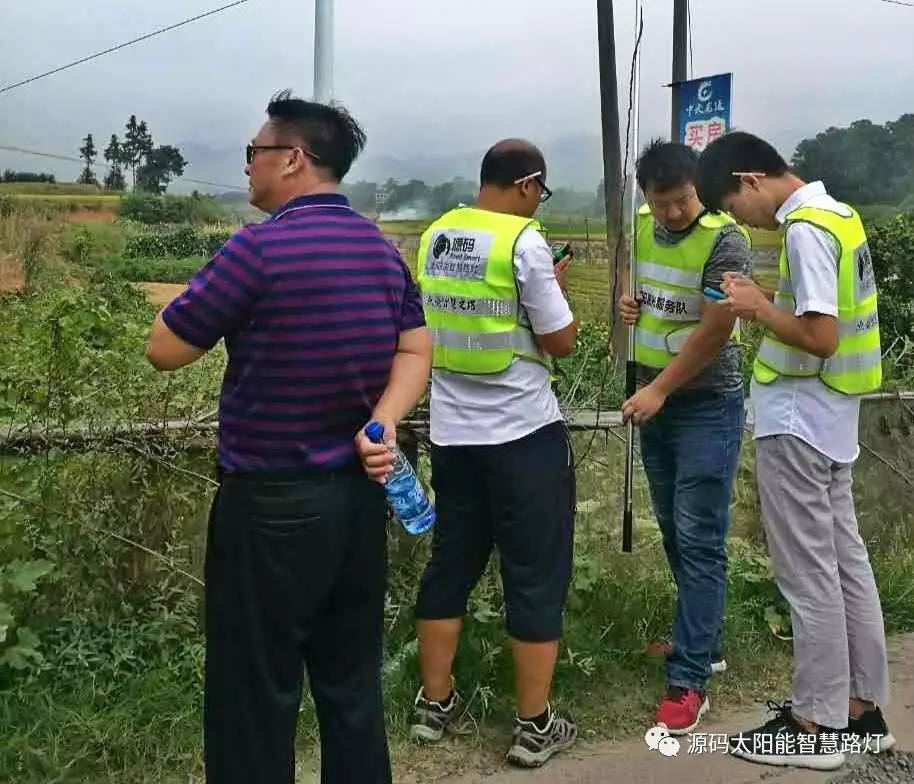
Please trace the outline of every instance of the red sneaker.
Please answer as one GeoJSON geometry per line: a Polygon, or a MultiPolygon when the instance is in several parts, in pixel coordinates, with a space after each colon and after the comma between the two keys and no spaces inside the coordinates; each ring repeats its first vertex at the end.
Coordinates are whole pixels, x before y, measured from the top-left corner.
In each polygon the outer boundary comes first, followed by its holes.
{"type": "Polygon", "coordinates": [[[683,735],[694,730],[698,725],[702,716],[709,708],[709,702],[705,693],[679,687],[670,687],[665,698],[661,701],[655,716],[655,721],[657,725],[665,727],[671,735],[683,735]]]}

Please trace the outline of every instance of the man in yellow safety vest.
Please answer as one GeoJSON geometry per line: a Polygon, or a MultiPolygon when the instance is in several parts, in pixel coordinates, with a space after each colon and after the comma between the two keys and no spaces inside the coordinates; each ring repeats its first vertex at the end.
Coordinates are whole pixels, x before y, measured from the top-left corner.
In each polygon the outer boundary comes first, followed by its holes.
{"type": "Polygon", "coordinates": [[[516,675],[517,718],[507,760],[522,766],[538,766],[576,741],[575,722],[550,707],[548,700],[562,628],[572,563],[575,494],[574,471],[566,427],[550,382],[550,358],[572,352],[578,328],[562,290],[567,259],[554,267],[552,253],[532,216],[550,194],[542,152],[527,142],[511,138],[493,146],[482,159],[480,192],[475,206],[453,209],[433,223],[422,237],[418,254],[418,279],[434,348],[430,411],[432,480],[438,516],[430,560],[423,575],[416,608],[422,684],[416,699],[411,735],[418,740],[436,743],[462,710],[462,700],[453,685],[452,668],[469,595],[485,568],[494,545],[498,552],[516,675]]]}
{"type": "Polygon", "coordinates": [[[699,194],[709,209],[724,209],[749,225],[769,229],[784,227],[777,290],[769,295],[747,277],[732,275],[723,284],[728,300],[720,305],[739,317],[756,320],[767,328],[754,364],[751,395],[761,511],[776,582],[791,607],[794,646],[793,699],[774,708],[774,717],[761,727],[731,738],[731,753],[755,762],[830,770],[843,765],[847,740],[883,751],[895,744],[879,708],[888,700],[888,668],[881,606],[867,550],[859,534],[852,495],[852,466],[857,457],[860,395],[880,388],[881,358],[875,280],[864,228],[857,212],[828,195],[822,182],[806,183],[792,173],[783,159],[770,144],[748,133],[730,133],[706,148],[699,165],[699,194]]]}
{"type": "Polygon", "coordinates": [[[665,644],[667,687],[653,720],[677,736],[694,730],[709,705],[705,689],[710,675],[727,668],[720,649],[726,593],[726,541],[732,485],[741,442],[743,418],[743,387],[740,349],[735,317],[704,294],[705,289],[719,290],[726,273],[750,271],[748,238],[731,217],[707,213],[695,191],[698,155],[687,146],[657,140],[638,159],[636,177],[647,204],[639,211],[636,228],[636,300],[624,295],[619,302],[621,318],[633,326],[639,391],[623,404],[623,417],[640,427],[641,454],[662,539],[678,592],[672,639],[665,644]]]}

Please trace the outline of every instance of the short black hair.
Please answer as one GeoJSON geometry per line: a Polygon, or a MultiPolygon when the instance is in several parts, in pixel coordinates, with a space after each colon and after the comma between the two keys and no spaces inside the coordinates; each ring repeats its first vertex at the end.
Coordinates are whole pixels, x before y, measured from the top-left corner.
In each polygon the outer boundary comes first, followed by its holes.
{"type": "Polygon", "coordinates": [[[272,97],[267,107],[267,115],[281,134],[293,136],[302,141],[317,158],[316,164],[328,169],[338,183],[348,172],[355,159],[364,148],[367,140],[366,134],[354,118],[342,106],[317,103],[294,97],[290,90],[283,90],[272,97]]]}
{"type": "Polygon", "coordinates": [[[495,144],[487,151],[482,161],[480,175],[480,185],[495,185],[501,187],[509,187],[520,179],[536,172],[542,172],[543,182],[546,177],[546,164],[542,153],[535,145],[520,139],[506,139],[495,144]]]}
{"type": "Polygon", "coordinates": [[[683,144],[668,142],[659,138],[653,140],[646,146],[637,162],[636,169],[636,177],[639,186],[644,193],[650,188],[662,192],[685,185],[695,183],[697,171],[698,155],[693,149],[683,144]]]}
{"type": "Polygon", "coordinates": [[[709,210],[720,211],[724,197],[739,190],[741,179],[732,172],[755,172],[772,176],[781,176],[789,171],[788,164],[772,145],[760,138],[747,132],[735,131],[726,134],[715,141],[706,148],[699,159],[697,182],[698,195],[703,205],[709,210]]]}

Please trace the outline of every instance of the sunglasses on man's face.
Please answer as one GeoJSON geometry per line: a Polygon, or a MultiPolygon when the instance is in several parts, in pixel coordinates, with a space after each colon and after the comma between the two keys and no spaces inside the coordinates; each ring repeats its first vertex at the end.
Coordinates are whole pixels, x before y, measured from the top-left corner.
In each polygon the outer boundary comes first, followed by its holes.
{"type": "Polygon", "coordinates": [[[538,171],[515,180],[515,185],[522,185],[526,182],[532,180],[536,182],[540,187],[541,191],[540,196],[540,203],[544,203],[552,196],[552,192],[547,186],[542,177],[542,171],[538,171]]]}
{"type": "Polygon", "coordinates": [[[321,157],[299,145],[295,146],[285,145],[260,145],[248,144],[246,147],[246,163],[249,165],[253,163],[255,155],[258,151],[279,150],[292,150],[299,149],[306,155],[314,159],[319,161],[321,157]]]}

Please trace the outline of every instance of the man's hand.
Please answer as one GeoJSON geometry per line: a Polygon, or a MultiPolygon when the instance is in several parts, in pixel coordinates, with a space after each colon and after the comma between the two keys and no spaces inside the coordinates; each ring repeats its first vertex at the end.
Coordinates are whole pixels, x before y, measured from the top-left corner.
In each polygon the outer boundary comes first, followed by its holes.
{"type": "Polygon", "coordinates": [[[620,316],[623,322],[628,326],[632,326],[637,323],[640,313],[640,299],[631,297],[624,294],[619,298],[618,305],[620,316]]]}
{"type": "Polygon", "coordinates": [[[627,423],[630,419],[637,427],[645,424],[657,414],[665,403],[666,395],[652,383],[642,388],[630,398],[624,402],[622,409],[623,421],[627,423]]]}
{"type": "Polygon", "coordinates": [[[554,265],[554,268],[556,279],[563,293],[567,294],[567,287],[566,272],[572,261],[574,253],[569,250],[568,254],[560,261],[554,265]]]}
{"type": "Polygon", "coordinates": [[[390,448],[396,446],[396,429],[394,420],[390,417],[376,412],[372,419],[384,425],[384,443],[378,444],[371,441],[365,433],[364,428],[357,434],[354,440],[356,449],[367,475],[373,480],[383,484],[392,472],[395,458],[390,448]]]}
{"type": "Polygon", "coordinates": [[[748,278],[734,273],[728,272],[724,274],[722,289],[727,296],[727,299],[719,304],[726,306],[736,316],[747,319],[758,320],[760,312],[764,312],[771,304],[764,292],[755,282],[748,278]]]}

